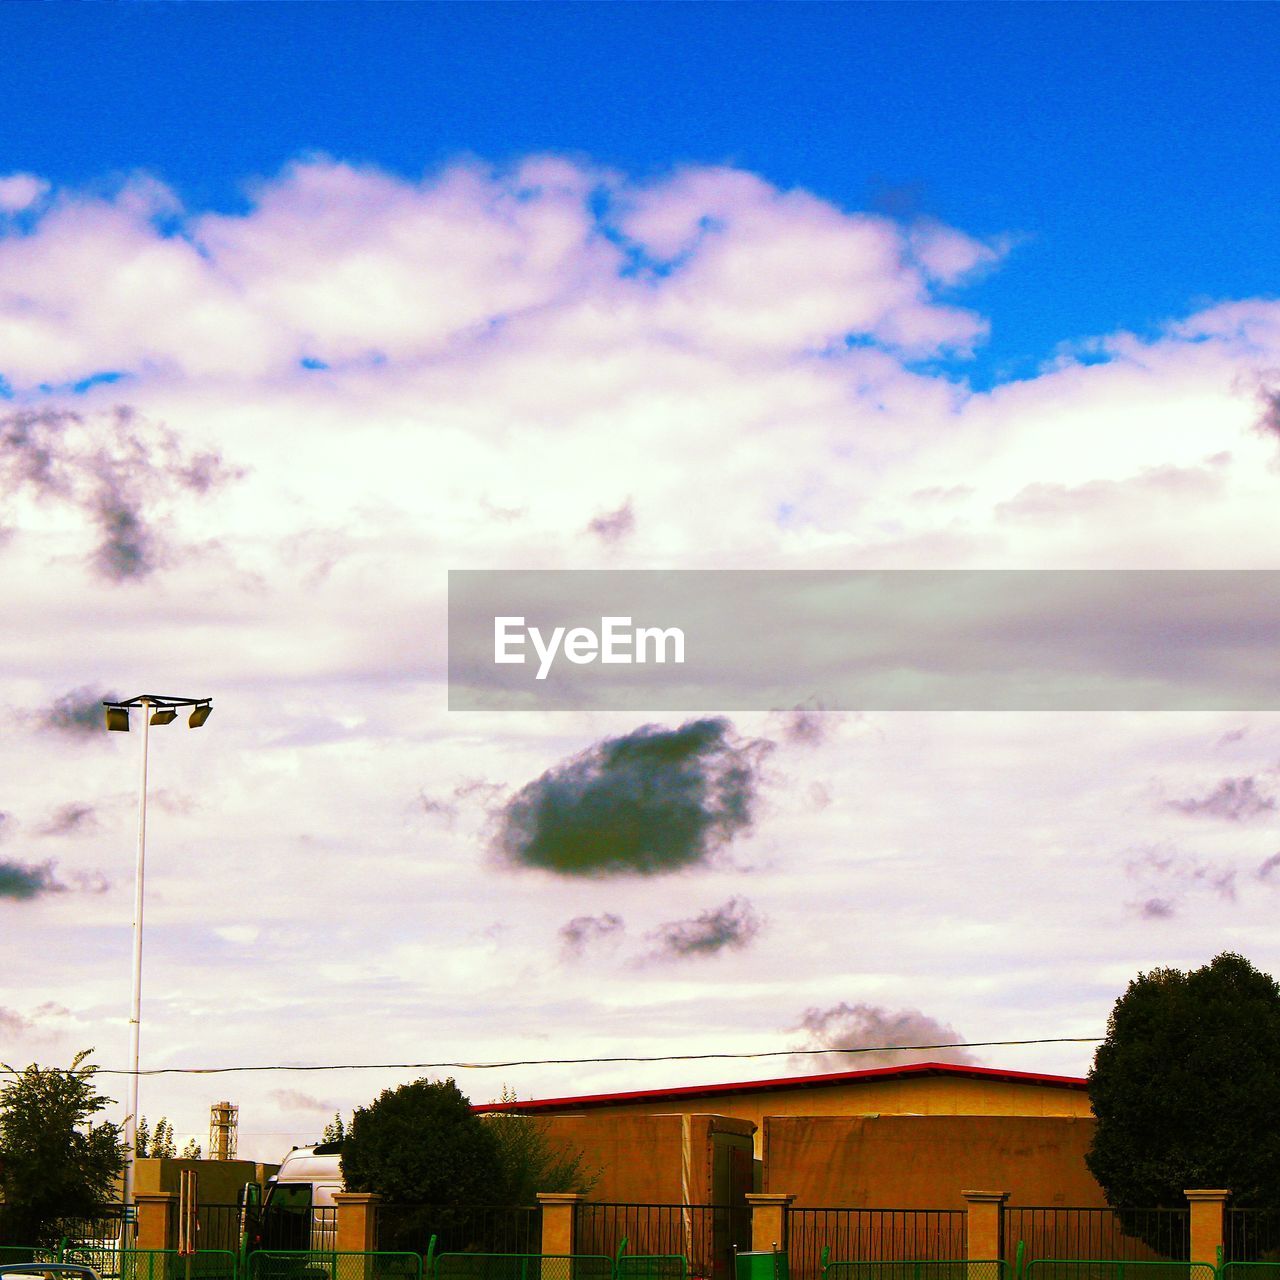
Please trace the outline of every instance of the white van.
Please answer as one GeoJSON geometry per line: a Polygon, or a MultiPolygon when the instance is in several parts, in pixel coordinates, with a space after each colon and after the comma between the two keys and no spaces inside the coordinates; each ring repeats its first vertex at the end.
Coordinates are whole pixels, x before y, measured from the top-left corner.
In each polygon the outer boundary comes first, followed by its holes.
{"type": "Polygon", "coordinates": [[[342,1143],[333,1142],[292,1149],[284,1158],[278,1171],[268,1182],[265,1189],[255,1247],[264,1250],[303,1250],[332,1251],[336,1245],[336,1205],[333,1196],[344,1189],[340,1163],[342,1143]]]}

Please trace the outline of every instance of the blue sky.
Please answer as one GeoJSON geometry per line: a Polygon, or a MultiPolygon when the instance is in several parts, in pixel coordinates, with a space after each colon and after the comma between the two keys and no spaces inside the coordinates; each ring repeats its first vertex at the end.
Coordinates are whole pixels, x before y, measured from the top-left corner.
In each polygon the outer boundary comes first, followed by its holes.
{"type": "MultiPolygon", "coordinates": [[[[1000,1042],[1100,1035],[1113,999],[1140,968],[1199,965],[1229,947],[1278,972],[1280,719],[1270,714],[833,714],[810,705],[696,720],[663,712],[450,713],[445,679],[447,571],[458,569],[1280,569],[1280,318],[1273,73],[1280,9],[1272,5],[529,5],[34,5],[0,6],[0,594],[9,604],[0,639],[0,1022],[6,1061],[64,1062],[90,1044],[106,1067],[125,1062],[138,736],[103,732],[98,701],[148,690],[215,699],[207,726],[154,731],[142,1054],[147,1067],[594,1058],[583,1065],[458,1072],[477,1100],[706,1082],[690,1063],[609,1064],[617,1056],[858,1049],[847,1057],[725,1060],[721,1080],[876,1062],[888,1036],[1000,1042]],[[637,780],[667,734],[684,743],[702,805],[681,846],[636,865],[590,826],[594,804],[639,792],[660,797],[637,829],[674,830],[661,796],[690,794],[690,777],[637,780]],[[564,831],[543,829],[548,796],[567,814],[564,831]]],[[[339,1072],[224,1080],[241,1109],[242,1151],[269,1160],[404,1074],[339,1072]]],[[[212,1096],[202,1077],[150,1076],[142,1110],[202,1137],[212,1096]]],[[[961,1050],[992,1067],[1083,1073],[1087,1044],[961,1050]]]]}
{"type": "Polygon", "coordinates": [[[149,169],[198,207],[241,208],[244,184],[313,149],[414,177],[467,153],[498,162],[540,151],[580,153],[640,177],[679,163],[732,163],[855,209],[868,207],[933,216],[977,236],[1013,235],[1018,246],[1004,269],[963,294],[992,320],[991,340],[963,370],[979,385],[1032,373],[1059,345],[1126,328],[1140,332],[1212,300],[1274,292],[1280,216],[1274,190],[1274,50],[1280,42],[1280,9],[1268,4],[352,4],[267,3],[191,5],[8,5],[0,17],[8,56],[1,94],[7,163],[71,185],[100,182],[113,172],[149,169]]]}

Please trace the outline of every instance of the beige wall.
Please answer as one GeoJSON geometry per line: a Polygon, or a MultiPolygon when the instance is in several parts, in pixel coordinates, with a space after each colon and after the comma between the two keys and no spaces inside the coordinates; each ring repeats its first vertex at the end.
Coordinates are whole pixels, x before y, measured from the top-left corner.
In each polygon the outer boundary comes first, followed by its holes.
{"type": "MultiPolygon", "coordinates": [[[[678,1204],[684,1202],[685,1126],[681,1115],[614,1114],[611,1109],[542,1117],[549,1140],[582,1154],[587,1168],[601,1176],[589,1194],[591,1200],[606,1202],[678,1204]]],[[[688,1204],[714,1203],[717,1192],[728,1193],[724,1178],[716,1179],[717,1165],[726,1166],[724,1148],[735,1143],[745,1146],[751,1142],[753,1126],[735,1119],[703,1114],[688,1117],[688,1204]],[[723,1152],[720,1162],[714,1157],[718,1148],[723,1152]]]]}
{"type": "Polygon", "coordinates": [[[913,1076],[901,1078],[863,1080],[816,1087],[736,1093],[712,1093],[647,1101],[617,1103],[587,1111],[582,1115],[634,1116],[667,1113],[710,1113],[749,1121],[756,1126],[756,1154],[761,1157],[765,1116],[835,1116],[887,1114],[1092,1117],[1087,1092],[1029,1082],[1022,1083],[982,1077],[913,1076]]]}
{"type": "Polygon", "coordinates": [[[1105,1207],[1105,1197],[1083,1162],[1096,1122],[1090,1117],[1016,1116],[882,1116],[768,1117],[764,1126],[764,1191],[795,1194],[798,1207],[964,1208],[963,1189],[1011,1191],[1010,1203],[1041,1206],[1105,1207]]]}
{"type": "Polygon", "coordinates": [[[185,1160],[174,1158],[148,1158],[140,1158],[136,1163],[135,1190],[139,1192],[170,1192],[177,1195],[182,1169],[194,1169],[198,1175],[197,1198],[202,1204],[235,1204],[240,1187],[251,1181],[262,1183],[279,1169],[278,1165],[243,1161],[185,1160]]]}

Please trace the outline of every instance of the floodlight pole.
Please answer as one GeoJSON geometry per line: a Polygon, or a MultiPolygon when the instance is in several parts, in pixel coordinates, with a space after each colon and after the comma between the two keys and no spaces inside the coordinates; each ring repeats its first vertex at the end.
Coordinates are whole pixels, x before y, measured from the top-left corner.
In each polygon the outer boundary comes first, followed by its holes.
{"type": "Polygon", "coordinates": [[[141,701],[143,735],[139,792],[139,811],[132,941],[132,989],[130,1023],[130,1069],[127,1110],[124,1138],[128,1151],[123,1190],[123,1203],[127,1210],[134,1204],[134,1196],[137,1154],[136,1147],[139,1095],[141,995],[146,814],[149,738],[151,703],[145,698],[141,701]]]}

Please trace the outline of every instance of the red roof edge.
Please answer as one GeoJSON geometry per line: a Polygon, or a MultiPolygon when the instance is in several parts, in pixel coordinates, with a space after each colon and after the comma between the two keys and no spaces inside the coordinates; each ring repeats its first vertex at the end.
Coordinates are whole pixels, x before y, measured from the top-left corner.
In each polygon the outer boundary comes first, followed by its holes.
{"type": "Polygon", "coordinates": [[[594,1109],[619,1104],[722,1096],[762,1091],[769,1092],[830,1086],[837,1084],[915,1076],[943,1076],[1001,1080],[1006,1082],[1082,1091],[1088,1087],[1086,1078],[1006,1070],[958,1064],[928,1062],[825,1074],[752,1081],[652,1089],[504,1103],[473,1104],[472,1111],[478,1113],[511,1112],[516,1113],[594,1109]]]}

